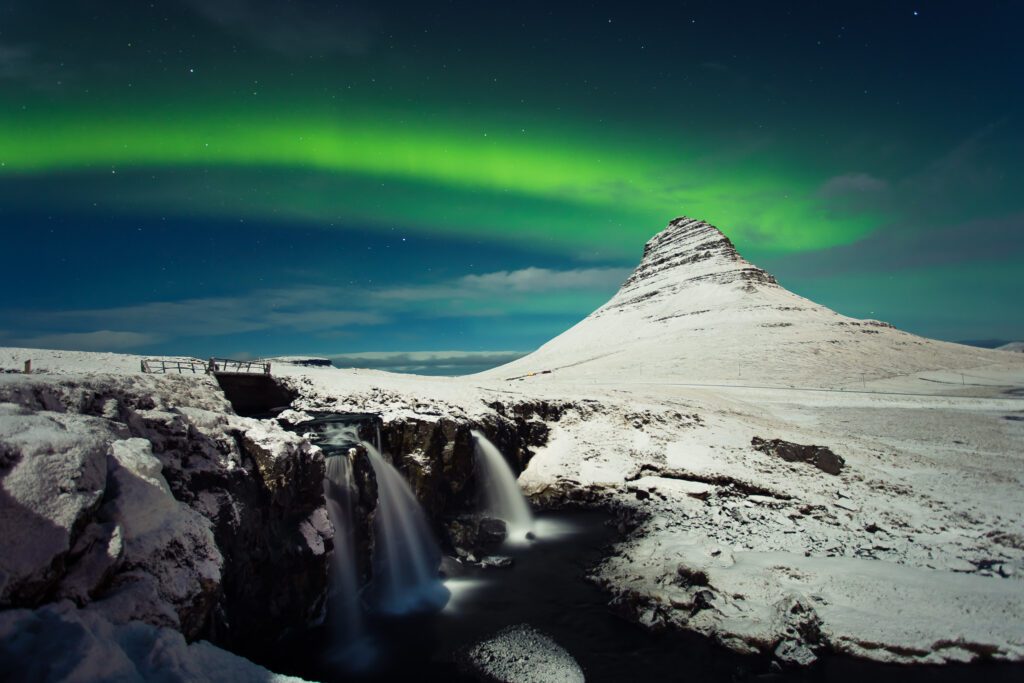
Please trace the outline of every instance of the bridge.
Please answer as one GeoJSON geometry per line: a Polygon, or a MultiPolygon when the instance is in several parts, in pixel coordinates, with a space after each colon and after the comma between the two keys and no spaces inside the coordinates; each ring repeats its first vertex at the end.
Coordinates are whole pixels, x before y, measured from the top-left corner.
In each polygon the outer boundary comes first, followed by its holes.
{"type": "Polygon", "coordinates": [[[207,360],[192,358],[178,358],[174,359],[158,358],[141,359],[141,372],[153,374],[212,374],[216,375],[227,374],[256,374],[271,375],[271,361],[262,359],[246,360],[238,360],[214,357],[207,360]]]}
{"type": "Polygon", "coordinates": [[[216,380],[234,409],[239,415],[251,417],[269,417],[286,408],[295,398],[294,392],[271,376],[271,362],[265,359],[243,360],[212,358],[206,360],[191,358],[169,359],[154,358],[141,360],[141,371],[149,374],[212,375],[216,380]]]}

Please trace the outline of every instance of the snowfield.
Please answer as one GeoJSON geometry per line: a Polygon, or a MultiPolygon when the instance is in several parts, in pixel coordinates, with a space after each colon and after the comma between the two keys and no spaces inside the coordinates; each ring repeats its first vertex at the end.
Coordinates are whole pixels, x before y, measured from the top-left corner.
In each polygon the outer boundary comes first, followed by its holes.
{"type": "MultiPolygon", "coordinates": [[[[497,401],[506,406],[544,401],[564,406],[560,418],[549,420],[550,434],[519,479],[534,502],[560,504],[583,491],[585,501],[629,510],[638,525],[590,575],[609,592],[616,607],[647,627],[692,629],[741,652],[772,652],[779,661],[805,665],[827,650],[892,662],[961,662],[979,658],[1024,661],[1024,357],[919,338],[882,323],[847,318],[786,291],[769,275],[743,260],[720,232],[705,223],[678,218],[648,243],[641,265],[608,304],[528,357],[479,375],[449,379],[278,363],[273,371],[299,393],[294,410],[378,411],[386,422],[403,416],[481,419],[497,401]],[[845,461],[838,475],[752,448],[753,437],[827,447],[845,461]]],[[[138,357],[0,348],[0,369],[20,370],[25,359],[51,376],[138,373],[138,357]]],[[[162,491],[143,443],[124,443],[116,461],[162,491]]]]}

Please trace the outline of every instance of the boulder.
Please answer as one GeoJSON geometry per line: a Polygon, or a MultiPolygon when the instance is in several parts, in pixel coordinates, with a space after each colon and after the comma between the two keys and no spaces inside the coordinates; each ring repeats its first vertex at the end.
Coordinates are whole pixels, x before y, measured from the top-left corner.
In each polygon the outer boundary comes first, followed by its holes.
{"type": "Polygon", "coordinates": [[[751,439],[751,444],[754,449],[769,455],[776,456],[790,462],[806,462],[831,475],[839,475],[846,461],[827,447],[812,445],[802,445],[778,439],[766,440],[756,436],[751,439]]]}
{"type": "Polygon", "coordinates": [[[461,652],[458,657],[460,668],[466,673],[488,683],[582,683],[585,679],[583,671],[573,657],[551,638],[528,625],[523,624],[509,627],[461,652]]]}

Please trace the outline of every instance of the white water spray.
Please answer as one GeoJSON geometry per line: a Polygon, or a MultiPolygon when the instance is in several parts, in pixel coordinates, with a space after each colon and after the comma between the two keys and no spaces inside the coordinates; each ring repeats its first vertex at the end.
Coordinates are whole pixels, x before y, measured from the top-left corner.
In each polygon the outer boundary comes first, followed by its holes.
{"type": "Polygon", "coordinates": [[[367,642],[360,598],[353,523],[352,500],[354,484],[349,456],[335,455],[325,458],[324,493],[329,516],[334,528],[332,566],[333,579],[329,596],[329,627],[336,647],[331,654],[333,659],[351,669],[360,669],[368,665],[373,656],[372,651],[367,642]]]}
{"type": "Polygon", "coordinates": [[[477,466],[480,473],[485,502],[485,511],[492,516],[505,521],[508,527],[509,541],[523,541],[532,532],[534,524],[531,510],[518,484],[516,477],[502,454],[482,433],[475,430],[471,432],[474,439],[477,466]]]}
{"type": "Polygon", "coordinates": [[[377,479],[378,505],[375,518],[374,577],[369,588],[372,606],[380,613],[392,615],[439,610],[444,606],[450,595],[439,577],[441,554],[428,525],[423,511],[409,486],[396,469],[385,460],[373,445],[363,442],[377,479]]]}

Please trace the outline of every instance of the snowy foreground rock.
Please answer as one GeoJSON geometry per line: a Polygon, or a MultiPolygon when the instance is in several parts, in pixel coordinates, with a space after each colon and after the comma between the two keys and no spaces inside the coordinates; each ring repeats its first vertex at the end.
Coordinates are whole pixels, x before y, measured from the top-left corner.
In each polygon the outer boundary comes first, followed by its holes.
{"type": "Polygon", "coordinates": [[[278,683],[301,682],[297,678],[275,674],[242,658],[204,642],[187,643],[181,632],[136,621],[114,626],[99,610],[75,608],[70,602],[61,602],[35,610],[15,609],[0,613],[0,672],[16,674],[11,680],[58,682],[65,681],[207,681],[211,683],[233,683],[239,681],[278,683]]]}
{"type": "Polygon", "coordinates": [[[467,649],[461,656],[461,665],[481,680],[496,683],[584,683],[584,675],[578,664],[570,654],[549,637],[526,624],[507,628],[467,649]]]}
{"type": "MultiPolygon", "coordinates": [[[[850,319],[786,291],[771,275],[746,262],[718,230],[700,221],[677,219],[648,243],[641,263],[617,295],[574,328],[511,365],[465,378],[431,378],[280,362],[273,372],[298,398],[280,421],[299,423],[315,411],[378,413],[382,443],[436,522],[462,511],[473,496],[472,429],[481,431],[524,471],[518,481],[538,506],[595,506],[616,510],[623,538],[588,577],[606,590],[613,610],[653,630],[680,629],[703,634],[738,652],[768,654],[781,665],[803,666],[830,652],[890,662],[937,663],[1024,659],[1024,356],[918,338],[880,322],[850,319]]],[[[273,422],[236,417],[209,378],[140,376],[138,357],[0,348],[0,369],[19,370],[29,358],[40,375],[0,374],[0,626],[4,631],[0,667],[48,647],[31,625],[67,621],[134,663],[134,630],[145,645],[168,638],[188,652],[209,652],[197,638],[242,651],[319,617],[326,588],[331,529],[323,506],[321,453],[273,422]]]]}
{"type": "Polygon", "coordinates": [[[83,680],[104,676],[148,679],[150,665],[182,680],[200,680],[191,668],[205,662],[214,668],[208,680],[228,680],[233,666],[242,674],[259,668],[206,644],[184,644],[201,637],[240,649],[274,641],[283,629],[304,627],[321,612],[327,583],[328,554],[323,541],[332,535],[322,500],[323,456],[306,442],[276,426],[235,416],[212,381],[169,377],[74,374],[58,376],[0,376],[0,605],[5,634],[0,645],[0,673],[28,680],[63,680],[79,670],[83,680]],[[160,649],[166,658],[146,661],[143,644],[160,649]],[[32,661],[39,670],[28,676],[22,668],[32,661]]]}

